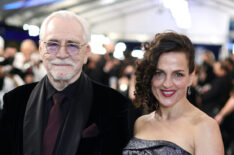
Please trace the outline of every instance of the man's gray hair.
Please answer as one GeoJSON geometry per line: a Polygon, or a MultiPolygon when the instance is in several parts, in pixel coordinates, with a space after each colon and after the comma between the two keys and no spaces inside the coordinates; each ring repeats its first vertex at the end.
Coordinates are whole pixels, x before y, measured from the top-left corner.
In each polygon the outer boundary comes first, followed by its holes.
{"type": "Polygon", "coordinates": [[[54,18],[71,19],[75,20],[81,24],[83,29],[83,38],[86,43],[88,43],[89,42],[91,38],[91,34],[88,22],[83,18],[81,16],[77,15],[74,13],[70,11],[65,10],[62,10],[54,12],[44,19],[44,20],[41,25],[40,34],[40,39],[42,40],[45,34],[46,28],[49,22],[54,18]]]}

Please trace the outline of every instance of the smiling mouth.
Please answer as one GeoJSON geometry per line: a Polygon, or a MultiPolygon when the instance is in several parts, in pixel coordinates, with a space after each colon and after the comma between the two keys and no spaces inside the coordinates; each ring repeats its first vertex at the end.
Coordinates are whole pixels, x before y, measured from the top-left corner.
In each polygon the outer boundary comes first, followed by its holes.
{"type": "Polygon", "coordinates": [[[72,66],[69,64],[52,64],[55,66],[61,67],[59,66],[63,67],[66,66],[64,67],[68,66],[72,66]]]}
{"type": "Polygon", "coordinates": [[[163,89],[160,90],[162,95],[165,97],[170,97],[174,95],[176,91],[174,90],[161,90],[163,89]]]}

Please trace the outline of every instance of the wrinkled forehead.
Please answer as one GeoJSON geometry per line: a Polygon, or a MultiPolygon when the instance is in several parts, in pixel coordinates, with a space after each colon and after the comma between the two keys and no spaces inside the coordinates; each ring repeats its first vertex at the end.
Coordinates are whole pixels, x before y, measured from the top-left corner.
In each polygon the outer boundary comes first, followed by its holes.
{"type": "Polygon", "coordinates": [[[42,24],[41,29],[40,35],[40,39],[44,39],[45,36],[47,31],[53,29],[55,29],[57,31],[61,31],[61,29],[68,30],[72,31],[77,30],[75,31],[79,30],[80,32],[80,33],[84,34],[84,30],[83,26],[77,18],[68,16],[55,16],[48,19],[42,24]]]}
{"type": "Polygon", "coordinates": [[[52,19],[47,23],[43,38],[45,40],[53,39],[60,40],[74,40],[82,42],[84,39],[84,31],[82,26],[79,21],[65,18],[56,18],[52,19]]]}

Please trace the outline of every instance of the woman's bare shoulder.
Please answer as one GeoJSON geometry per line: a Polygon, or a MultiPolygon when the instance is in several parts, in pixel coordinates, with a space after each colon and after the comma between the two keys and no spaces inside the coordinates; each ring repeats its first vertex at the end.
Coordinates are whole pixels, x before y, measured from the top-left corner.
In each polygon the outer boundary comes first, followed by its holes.
{"type": "Polygon", "coordinates": [[[217,122],[212,118],[203,112],[199,110],[195,112],[196,114],[193,119],[194,131],[194,136],[195,150],[196,154],[205,154],[203,153],[212,154],[219,154],[219,155],[223,154],[223,144],[219,127],[217,122]]]}
{"type": "Polygon", "coordinates": [[[195,109],[192,116],[192,122],[194,126],[195,124],[195,128],[197,128],[199,130],[205,128],[203,129],[208,128],[212,126],[216,126],[218,125],[216,121],[212,118],[202,111],[198,109],[195,109]]]}
{"type": "Polygon", "coordinates": [[[136,119],[138,120],[135,121],[134,128],[134,133],[138,133],[142,130],[145,129],[145,128],[147,125],[148,124],[153,120],[154,116],[154,112],[152,112],[152,113],[144,115],[143,115],[136,119]]]}

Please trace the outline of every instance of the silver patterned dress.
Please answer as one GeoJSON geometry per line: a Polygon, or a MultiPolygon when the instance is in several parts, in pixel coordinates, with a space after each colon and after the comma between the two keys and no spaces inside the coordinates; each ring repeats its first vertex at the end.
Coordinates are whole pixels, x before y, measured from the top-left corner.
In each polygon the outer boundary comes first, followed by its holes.
{"type": "Polygon", "coordinates": [[[179,146],[171,142],[162,140],[145,140],[137,138],[135,138],[135,137],[131,139],[128,144],[123,150],[123,155],[191,155],[191,154],[179,146]]]}

